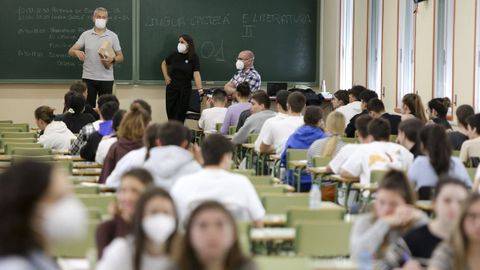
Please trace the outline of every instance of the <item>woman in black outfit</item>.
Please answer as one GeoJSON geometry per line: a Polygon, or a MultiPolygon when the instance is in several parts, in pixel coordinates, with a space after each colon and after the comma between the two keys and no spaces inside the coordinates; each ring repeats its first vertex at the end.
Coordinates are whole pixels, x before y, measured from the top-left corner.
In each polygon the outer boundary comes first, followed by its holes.
{"type": "Polygon", "coordinates": [[[202,82],[200,72],[200,67],[199,58],[196,53],[193,39],[188,35],[180,35],[177,51],[168,56],[162,63],[162,72],[165,79],[166,86],[166,106],[167,116],[169,120],[177,120],[183,123],[184,122],[189,105],[190,97],[192,90],[192,85],[191,81],[194,80],[200,95],[203,94],[202,82]],[[170,74],[168,70],[170,67],[170,74]]]}
{"type": "Polygon", "coordinates": [[[90,114],[84,112],[86,101],[85,97],[81,94],[77,93],[73,93],[70,97],[67,105],[69,109],[63,118],[63,121],[71,132],[76,134],[79,133],[82,128],[86,125],[95,121],[95,118],[90,114]]]}

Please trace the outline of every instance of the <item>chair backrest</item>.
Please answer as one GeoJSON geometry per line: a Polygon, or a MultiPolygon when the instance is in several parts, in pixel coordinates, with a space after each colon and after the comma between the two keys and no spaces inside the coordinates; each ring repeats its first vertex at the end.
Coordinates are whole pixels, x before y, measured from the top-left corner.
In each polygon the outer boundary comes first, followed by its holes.
{"type": "Polygon", "coordinates": [[[254,185],[254,187],[258,195],[260,196],[263,194],[270,194],[274,193],[275,194],[280,194],[284,193],[284,188],[280,186],[264,185],[254,185]]]}
{"type": "Polygon", "coordinates": [[[14,123],[16,124],[10,123],[0,123],[0,128],[4,127],[8,127],[19,128],[24,132],[28,132],[29,130],[29,124],[27,123],[14,123]]]}
{"type": "Polygon", "coordinates": [[[95,208],[99,210],[103,214],[107,214],[108,208],[110,204],[114,202],[115,198],[115,194],[82,194],[78,195],[78,197],[84,204],[87,208],[95,208]]]}
{"type": "Polygon", "coordinates": [[[238,238],[242,249],[245,255],[246,254],[250,254],[251,252],[251,248],[249,234],[251,223],[252,222],[245,221],[243,222],[237,222],[238,234],[238,238]]]}
{"type": "Polygon", "coordinates": [[[12,155],[12,162],[15,163],[20,161],[27,160],[41,162],[49,162],[53,161],[53,156],[51,155],[39,155],[35,156],[25,155],[12,155]]]}
{"type": "Polygon", "coordinates": [[[33,132],[2,132],[1,135],[2,138],[36,138],[37,136],[37,134],[33,132]]]}
{"type": "Polygon", "coordinates": [[[475,182],[475,177],[477,169],[478,168],[466,168],[469,176],[470,176],[470,178],[473,184],[474,180],[475,182]]]}
{"type": "Polygon", "coordinates": [[[320,222],[301,222],[296,227],[296,237],[294,243],[297,255],[304,256],[330,257],[339,256],[345,256],[349,255],[349,239],[351,227],[351,223],[347,223],[342,221],[324,221],[320,222]]]}
{"type": "Polygon", "coordinates": [[[390,142],[396,143],[397,139],[397,135],[390,135],[390,142]]]}
{"type": "Polygon", "coordinates": [[[345,143],[350,144],[354,144],[358,143],[358,139],[356,138],[345,137],[341,137],[342,141],[345,143]]]}
{"type": "Polygon", "coordinates": [[[259,135],[258,133],[252,133],[248,135],[247,142],[250,143],[255,143],[255,142],[257,139],[259,135]]]}
{"type": "Polygon", "coordinates": [[[87,234],[84,238],[78,241],[68,242],[55,244],[53,248],[53,254],[58,257],[75,258],[84,258],[87,256],[87,252],[95,248],[95,235],[96,229],[99,223],[99,220],[90,220],[88,226],[87,234]]]}
{"type": "Polygon", "coordinates": [[[236,170],[232,170],[231,172],[236,174],[240,174],[248,177],[253,176],[255,176],[255,170],[251,169],[239,170],[241,169],[234,169],[236,170]]]}
{"type": "Polygon", "coordinates": [[[100,191],[98,186],[75,186],[74,189],[75,193],[78,194],[98,194],[100,191]]]}
{"type": "Polygon", "coordinates": [[[332,159],[332,157],[316,156],[313,159],[313,167],[320,167],[327,166],[330,162],[332,159]]]}
{"type": "Polygon", "coordinates": [[[11,120],[0,120],[0,124],[13,124],[13,121],[11,120]]]}
{"type": "Polygon", "coordinates": [[[216,129],[217,130],[215,131],[220,132],[221,128],[223,124],[224,123],[216,123],[216,127],[215,125],[216,129]]]}
{"type": "Polygon", "coordinates": [[[272,176],[247,176],[253,185],[271,185],[273,184],[274,180],[272,176]]]}
{"type": "Polygon", "coordinates": [[[267,194],[262,194],[262,202],[265,209],[268,214],[287,214],[288,207],[295,206],[301,206],[305,207],[309,205],[309,194],[305,193],[295,193],[275,194],[269,193],[267,194]]]}
{"type": "Polygon", "coordinates": [[[459,157],[460,153],[460,151],[459,150],[455,150],[453,151],[452,152],[452,156],[459,157]]]}
{"type": "Polygon", "coordinates": [[[51,154],[51,149],[45,148],[13,148],[11,151],[12,156],[13,155],[24,156],[46,156],[51,154]]]}
{"type": "Polygon", "coordinates": [[[384,177],[387,172],[388,171],[378,170],[372,170],[370,174],[370,183],[374,184],[375,183],[379,183],[384,177]]]}
{"type": "Polygon", "coordinates": [[[308,150],[306,149],[287,149],[286,158],[286,169],[289,170],[290,170],[289,162],[292,161],[302,160],[306,160],[307,158],[307,154],[308,150]]]}
{"type": "Polygon", "coordinates": [[[13,149],[22,148],[31,148],[29,149],[36,148],[42,148],[44,147],[40,144],[36,143],[6,143],[5,146],[5,154],[10,155],[12,154],[13,149]]]}
{"type": "Polygon", "coordinates": [[[293,227],[300,222],[307,221],[342,221],[345,213],[345,209],[341,207],[327,207],[316,209],[311,209],[307,207],[289,207],[287,211],[287,227],[293,227]]]}
{"type": "Polygon", "coordinates": [[[19,127],[0,127],[0,133],[9,132],[23,132],[23,129],[19,127]]]}
{"type": "Polygon", "coordinates": [[[236,126],[230,126],[228,130],[228,135],[234,135],[236,132],[236,126]]]}
{"type": "Polygon", "coordinates": [[[258,266],[258,269],[287,270],[292,270],[290,269],[299,270],[308,270],[312,269],[310,260],[305,257],[300,257],[294,256],[296,257],[286,256],[279,257],[269,256],[256,256],[255,261],[258,266]]]}

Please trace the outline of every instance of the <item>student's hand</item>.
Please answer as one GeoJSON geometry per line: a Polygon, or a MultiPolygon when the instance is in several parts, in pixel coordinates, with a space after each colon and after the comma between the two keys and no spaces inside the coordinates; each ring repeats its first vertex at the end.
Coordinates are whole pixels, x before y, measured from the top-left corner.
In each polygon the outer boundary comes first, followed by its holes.
{"type": "Polygon", "coordinates": [[[419,262],[415,260],[409,260],[409,261],[405,263],[403,267],[400,269],[405,270],[422,270],[423,268],[419,262]]]}
{"type": "Polygon", "coordinates": [[[405,226],[414,221],[420,218],[421,213],[416,209],[410,206],[404,205],[398,207],[395,213],[395,215],[397,215],[401,222],[400,221],[400,226],[405,226]]]}
{"type": "Polygon", "coordinates": [[[78,50],[74,52],[76,53],[75,54],[78,59],[82,62],[84,62],[86,58],[86,54],[82,51],[78,50]]]}
{"type": "Polygon", "coordinates": [[[172,81],[170,77],[168,76],[166,76],[165,79],[165,84],[168,86],[171,82],[172,81]]]}

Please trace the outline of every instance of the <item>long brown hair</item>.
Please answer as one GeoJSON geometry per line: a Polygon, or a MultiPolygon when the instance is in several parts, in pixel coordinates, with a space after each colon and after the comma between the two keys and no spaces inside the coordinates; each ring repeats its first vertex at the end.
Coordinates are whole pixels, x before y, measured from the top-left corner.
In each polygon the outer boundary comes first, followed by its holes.
{"type": "Polygon", "coordinates": [[[425,124],[427,121],[426,115],[425,114],[425,110],[420,96],[416,94],[412,93],[405,95],[402,100],[402,103],[408,107],[412,115],[419,119],[425,124]]]}
{"type": "Polygon", "coordinates": [[[452,151],[448,137],[445,129],[442,125],[435,124],[424,126],[420,131],[419,136],[423,148],[428,152],[430,163],[435,172],[439,177],[449,172],[451,165],[451,159],[452,151]]]}
{"type": "MultiPolygon", "coordinates": [[[[144,253],[147,237],[142,225],[144,217],[144,210],[148,202],[152,199],[156,197],[160,197],[168,200],[173,206],[174,210],[175,224],[175,232],[178,228],[178,216],[176,211],[174,202],[172,198],[168,192],[162,188],[154,187],[146,191],[140,198],[136,205],[135,212],[133,219],[133,226],[134,248],[135,248],[133,256],[133,270],[140,270],[142,263],[142,257],[144,253]]],[[[177,233],[173,233],[167,240],[165,244],[166,248],[165,250],[167,255],[171,255],[173,248],[174,242],[177,236],[177,233]]]]}
{"type": "Polygon", "coordinates": [[[149,125],[145,131],[144,138],[143,137],[144,142],[144,146],[145,146],[147,151],[146,152],[145,160],[148,160],[150,156],[150,150],[156,146],[156,140],[160,138],[161,127],[162,125],[158,123],[153,123],[149,125]]]}
{"type": "Polygon", "coordinates": [[[142,106],[137,103],[133,103],[130,107],[130,111],[124,116],[120,124],[117,134],[118,138],[123,138],[132,141],[139,140],[143,138],[145,130],[147,126],[151,119],[151,117],[146,110],[142,108],[142,106]]]}
{"type": "Polygon", "coordinates": [[[458,221],[451,238],[447,242],[451,247],[453,251],[454,259],[454,269],[466,269],[468,258],[467,259],[468,250],[470,242],[467,236],[464,228],[464,224],[468,213],[473,204],[477,203],[480,199],[480,193],[473,193],[467,200],[464,205],[458,221]]]}
{"type": "Polygon", "coordinates": [[[328,140],[323,150],[322,155],[326,157],[331,157],[335,150],[336,149],[338,140],[341,139],[338,137],[344,135],[345,125],[345,118],[343,114],[339,112],[335,111],[330,113],[327,117],[326,122],[326,132],[332,136],[328,140]]]}
{"type": "Polygon", "coordinates": [[[182,250],[181,251],[178,262],[178,270],[204,270],[205,266],[200,261],[195,250],[194,249],[191,242],[191,233],[193,224],[198,215],[206,211],[217,211],[221,212],[227,217],[234,228],[235,238],[234,242],[227,254],[226,258],[223,265],[223,269],[228,270],[236,270],[249,261],[249,260],[242,252],[239,242],[236,223],[234,218],[230,212],[221,204],[215,201],[205,201],[196,208],[191,214],[186,227],[186,234],[183,240],[182,250]]]}

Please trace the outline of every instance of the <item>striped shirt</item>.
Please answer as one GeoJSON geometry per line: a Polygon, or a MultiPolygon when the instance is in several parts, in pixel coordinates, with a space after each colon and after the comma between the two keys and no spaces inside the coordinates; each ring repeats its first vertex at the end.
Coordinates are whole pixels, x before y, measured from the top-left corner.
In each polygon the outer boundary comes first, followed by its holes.
{"type": "Polygon", "coordinates": [[[252,67],[253,68],[248,69],[247,72],[243,72],[242,70],[237,72],[230,81],[231,82],[237,87],[240,83],[247,82],[249,83],[252,92],[258,91],[260,89],[261,85],[261,77],[259,73],[252,67]]]}

